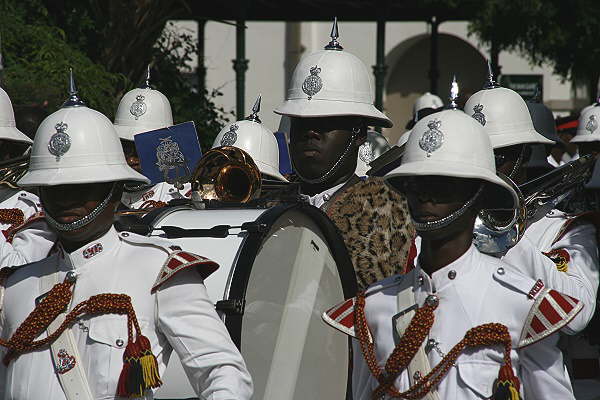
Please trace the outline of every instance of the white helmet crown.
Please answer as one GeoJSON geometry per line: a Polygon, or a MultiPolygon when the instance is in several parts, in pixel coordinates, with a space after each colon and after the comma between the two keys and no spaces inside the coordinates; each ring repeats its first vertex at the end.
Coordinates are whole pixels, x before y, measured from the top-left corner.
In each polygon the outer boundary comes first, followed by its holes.
{"type": "Polygon", "coordinates": [[[579,118],[576,134],[571,140],[572,143],[591,142],[600,141],[600,105],[596,105],[589,108],[582,112],[579,118]]]}
{"type": "Polygon", "coordinates": [[[439,112],[431,115],[417,122],[409,137],[403,157],[401,165],[387,174],[385,178],[392,186],[396,186],[395,180],[400,177],[433,175],[464,178],[479,179],[492,183],[491,187],[496,189],[493,194],[486,196],[490,199],[489,207],[511,207],[515,204],[517,195],[509,185],[496,175],[494,158],[490,140],[479,123],[461,111],[453,109],[439,112]]]}
{"type": "Polygon", "coordinates": [[[376,131],[368,130],[366,140],[359,148],[357,162],[356,175],[363,177],[370,168],[369,164],[391,148],[387,139],[380,133],[376,131]]]}
{"type": "Polygon", "coordinates": [[[390,119],[373,106],[373,91],[371,86],[370,75],[364,63],[357,57],[344,51],[338,40],[337,20],[335,19],[331,35],[332,40],[323,50],[304,56],[295,68],[285,102],[275,109],[275,113],[292,117],[312,117],[355,116],[364,117],[367,121],[367,125],[389,127],[393,125],[390,119]]]}
{"type": "Polygon", "coordinates": [[[97,183],[119,181],[136,181],[149,183],[148,179],[131,168],[127,165],[119,139],[110,120],[99,112],[89,108],[79,99],[71,72],[69,98],[62,108],[45,118],[39,127],[33,142],[28,172],[17,182],[21,186],[49,186],[67,184],[97,183]]]}
{"type": "Polygon", "coordinates": [[[239,121],[228,124],[221,130],[215,139],[212,148],[224,146],[235,146],[247,152],[252,158],[262,173],[278,180],[287,181],[279,171],[279,150],[277,140],[273,132],[263,126],[258,115],[260,110],[261,96],[259,95],[252,109],[252,114],[244,120],[239,121]]]}
{"type": "Polygon", "coordinates": [[[413,106],[413,115],[417,115],[418,111],[427,108],[434,108],[434,109],[442,107],[444,105],[440,97],[436,95],[429,92],[426,92],[418,98],[415,102],[413,106]]]}
{"type": "Polygon", "coordinates": [[[7,93],[0,87],[0,139],[22,142],[27,143],[32,143],[32,140],[16,128],[16,122],[12,103],[7,93]]]}
{"type": "Polygon", "coordinates": [[[119,104],[115,117],[114,125],[118,135],[121,139],[133,141],[136,134],[163,128],[173,125],[173,120],[172,111],[169,100],[159,91],[151,88],[150,83],[150,67],[148,66],[147,74],[145,83],[142,87],[134,89],[126,93],[122,98],[119,104]]]}

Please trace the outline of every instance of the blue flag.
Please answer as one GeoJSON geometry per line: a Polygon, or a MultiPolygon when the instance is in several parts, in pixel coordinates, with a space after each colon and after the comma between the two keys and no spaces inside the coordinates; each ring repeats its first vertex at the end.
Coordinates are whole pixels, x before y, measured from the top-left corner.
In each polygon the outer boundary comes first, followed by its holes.
{"type": "Polygon", "coordinates": [[[291,174],[293,171],[290,158],[289,151],[286,139],[284,132],[278,132],[280,131],[274,133],[278,143],[279,153],[279,172],[283,175],[291,174]]]}
{"type": "Polygon", "coordinates": [[[160,129],[134,135],[134,141],[139,158],[143,174],[154,184],[161,182],[167,182],[173,184],[177,182],[188,182],[202,154],[194,122],[191,121],[160,129]]]}

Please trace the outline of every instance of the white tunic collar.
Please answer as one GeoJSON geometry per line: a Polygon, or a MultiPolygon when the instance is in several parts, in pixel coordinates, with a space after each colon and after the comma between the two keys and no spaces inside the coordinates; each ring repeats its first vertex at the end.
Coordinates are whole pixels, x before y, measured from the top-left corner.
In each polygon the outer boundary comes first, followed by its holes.
{"type": "Polygon", "coordinates": [[[320,208],[325,203],[330,200],[330,198],[347,182],[342,182],[344,183],[339,184],[313,196],[303,195],[308,202],[315,207],[320,208]]]}
{"type": "MultiPolygon", "coordinates": [[[[426,280],[428,285],[431,289],[431,291],[438,291],[442,290],[448,285],[462,279],[473,271],[477,267],[478,263],[477,259],[480,254],[472,243],[468,250],[456,260],[436,271],[429,277],[427,273],[421,269],[419,259],[417,258],[416,272],[414,276],[416,280],[421,276],[426,280]]],[[[415,282],[415,286],[420,286],[420,282],[415,282]]]]}
{"type": "Polygon", "coordinates": [[[101,237],[93,241],[70,253],[61,248],[60,250],[62,258],[68,269],[80,269],[92,261],[96,261],[106,255],[120,243],[119,237],[114,227],[111,227],[108,232],[101,237]]]}

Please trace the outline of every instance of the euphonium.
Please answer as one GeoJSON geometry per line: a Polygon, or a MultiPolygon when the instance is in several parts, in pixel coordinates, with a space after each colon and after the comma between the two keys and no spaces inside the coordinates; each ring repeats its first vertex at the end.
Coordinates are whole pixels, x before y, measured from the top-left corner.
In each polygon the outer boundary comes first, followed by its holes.
{"type": "Polygon", "coordinates": [[[17,182],[27,171],[29,166],[29,162],[30,156],[27,154],[22,156],[3,161],[0,162],[0,184],[3,184],[15,189],[19,188],[18,187],[17,182]]]}
{"type": "Polygon", "coordinates": [[[483,253],[501,257],[521,239],[527,227],[551,210],[561,201],[568,196],[572,190],[589,179],[595,161],[592,155],[587,155],[566,164],[530,181],[518,186],[506,176],[500,176],[514,188],[518,195],[519,201],[518,207],[507,214],[506,210],[501,211],[495,210],[482,210],[476,220],[474,234],[474,245],[483,253]]]}
{"type": "Polygon", "coordinates": [[[261,190],[261,175],[257,166],[249,154],[239,148],[231,146],[225,146],[212,149],[203,155],[196,167],[191,179],[193,200],[218,200],[223,202],[240,203],[245,203],[258,197],[261,190]]]}

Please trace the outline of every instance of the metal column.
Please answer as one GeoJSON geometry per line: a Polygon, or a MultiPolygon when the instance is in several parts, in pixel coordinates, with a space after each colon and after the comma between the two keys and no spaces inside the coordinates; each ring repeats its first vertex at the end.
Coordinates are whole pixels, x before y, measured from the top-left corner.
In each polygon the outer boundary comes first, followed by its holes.
{"type": "Polygon", "coordinates": [[[204,61],[205,55],[205,32],[206,20],[201,19],[197,20],[198,26],[197,38],[198,42],[197,47],[197,55],[198,61],[196,73],[197,73],[198,85],[199,93],[203,93],[206,89],[206,69],[204,61]]]}
{"type": "MultiPolygon", "coordinates": [[[[375,79],[375,107],[381,111],[383,111],[383,98],[385,78],[387,71],[387,66],[385,63],[385,32],[386,24],[384,19],[380,19],[377,21],[376,52],[376,64],[373,68],[375,79]]],[[[381,127],[376,127],[377,131],[381,132],[381,127]]]]}
{"type": "Polygon", "coordinates": [[[490,53],[490,62],[495,81],[497,79],[501,72],[501,67],[499,64],[499,54],[500,50],[496,40],[495,41],[492,37],[490,53]]]}
{"type": "Polygon", "coordinates": [[[236,58],[233,62],[233,68],[236,73],[236,116],[238,120],[244,119],[245,115],[245,72],[247,72],[249,60],[245,58],[245,20],[238,20],[236,23],[236,58]]]}
{"type": "Polygon", "coordinates": [[[430,92],[433,94],[438,94],[438,80],[439,76],[438,59],[438,29],[439,23],[434,15],[430,21],[431,28],[430,47],[430,68],[429,72],[430,84],[430,92]]]}

